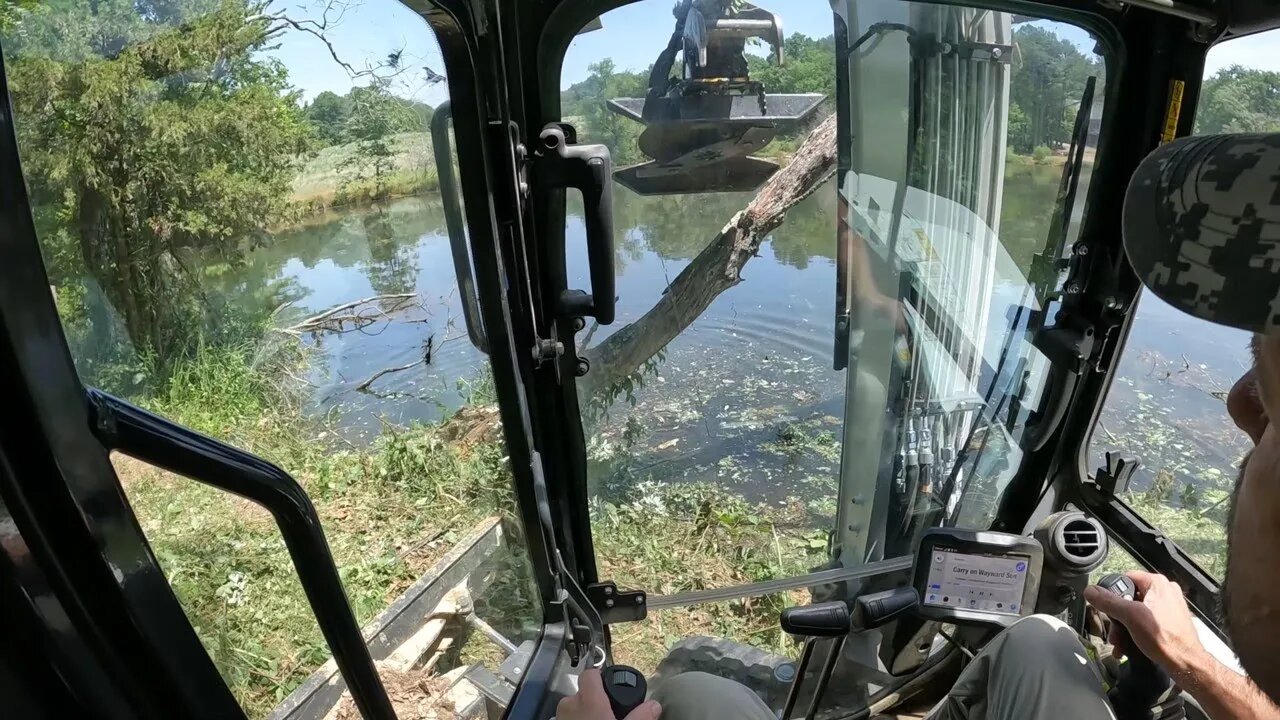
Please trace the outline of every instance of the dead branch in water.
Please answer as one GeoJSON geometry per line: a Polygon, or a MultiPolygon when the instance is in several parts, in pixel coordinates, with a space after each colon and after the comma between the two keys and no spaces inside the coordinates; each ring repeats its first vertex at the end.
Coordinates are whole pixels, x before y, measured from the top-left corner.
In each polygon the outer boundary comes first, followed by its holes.
{"type": "Polygon", "coordinates": [[[389,314],[403,309],[417,297],[416,293],[401,293],[374,296],[336,306],[291,326],[277,329],[279,332],[299,336],[310,333],[331,332],[345,332],[362,329],[372,323],[383,319],[390,320],[389,314]]]}
{"type": "Polygon", "coordinates": [[[371,390],[372,384],[384,376],[413,369],[420,366],[430,365],[434,354],[438,349],[451,342],[466,337],[465,333],[449,337],[437,344],[434,335],[429,336],[423,345],[423,356],[415,361],[401,366],[386,368],[378,371],[355,387],[357,391],[380,395],[371,390]]]}
{"type": "Polygon", "coordinates": [[[375,381],[386,375],[412,369],[416,367],[426,365],[426,359],[425,357],[401,366],[382,369],[375,373],[368,379],[357,385],[356,390],[362,392],[367,392],[375,381]]]}

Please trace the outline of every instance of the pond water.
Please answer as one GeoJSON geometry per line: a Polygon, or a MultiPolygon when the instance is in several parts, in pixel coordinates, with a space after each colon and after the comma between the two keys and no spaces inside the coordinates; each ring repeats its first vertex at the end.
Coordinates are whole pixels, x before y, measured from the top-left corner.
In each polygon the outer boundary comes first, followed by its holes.
{"type": "MultiPolygon", "coordinates": [[[[725,292],[673,343],[636,393],[634,408],[622,397],[599,423],[596,443],[621,443],[631,419],[631,468],[642,479],[716,479],[740,486],[749,497],[778,498],[779,489],[827,483],[839,464],[839,419],[843,414],[844,373],[831,370],[835,293],[834,232],[835,194],[829,185],[797,206],[746,267],[741,284],[725,292]],[[779,431],[793,424],[803,428],[811,446],[797,454],[779,446],[779,431]]],[[[276,319],[285,325],[340,304],[382,294],[417,293],[414,303],[346,332],[309,335],[309,409],[357,441],[377,436],[384,424],[439,420],[466,401],[486,362],[466,339],[441,204],[431,195],[328,216],[278,235],[268,246],[254,250],[233,284],[246,289],[269,287],[292,302],[276,319]],[[388,373],[361,388],[380,371],[410,365],[410,369],[388,373]]],[[[1204,326],[1147,297],[1130,341],[1095,450],[1121,448],[1148,454],[1148,466],[1170,468],[1180,480],[1217,485],[1218,474],[1228,474],[1242,447],[1215,392],[1228,388],[1248,359],[1243,333],[1204,326]]],[[[618,321],[591,333],[593,346],[649,309],[673,279],[750,197],[730,195],[641,198],[619,187],[616,193],[618,321]]],[[[1056,194],[1058,167],[1025,168],[1005,184],[1002,241],[1018,267],[1026,268],[1045,236],[1048,219],[1043,200],[1056,194]]],[[[570,207],[570,279],[587,287],[582,218],[570,207]]],[[[999,328],[1018,288],[996,287],[991,319],[999,328]]]]}

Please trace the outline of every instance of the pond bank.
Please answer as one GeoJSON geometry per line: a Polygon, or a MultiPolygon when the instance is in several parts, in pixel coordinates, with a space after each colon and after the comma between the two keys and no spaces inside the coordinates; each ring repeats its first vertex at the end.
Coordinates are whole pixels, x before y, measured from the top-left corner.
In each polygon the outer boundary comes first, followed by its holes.
{"type": "MultiPolygon", "coordinates": [[[[303,485],[314,502],[358,622],[366,623],[443,556],[469,527],[488,515],[514,517],[513,491],[503,443],[491,433],[449,423],[388,427],[365,448],[348,445],[318,422],[300,419],[297,400],[245,350],[209,350],[178,368],[168,389],[141,401],[144,406],[196,430],[226,440],[281,465],[303,485]]],[[[250,717],[262,717],[329,656],[274,522],[264,510],[232,496],[127,459],[114,458],[125,491],[152,548],[204,646],[250,717]]],[[[754,506],[713,487],[656,489],[606,505],[597,526],[603,573],[642,574],[649,590],[670,592],[750,582],[794,573],[814,562],[821,551],[790,527],[787,516],[796,509],[754,506]],[[694,528],[677,520],[704,512],[708,521],[694,528]],[[627,558],[628,568],[615,568],[608,558],[627,558]],[[662,516],[652,516],[655,506],[668,509],[662,516]]],[[[512,554],[508,571],[490,594],[475,597],[479,615],[516,643],[535,636],[539,620],[530,591],[527,555],[512,554]]],[[[701,611],[696,618],[716,617],[729,635],[781,647],[786,641],[776,626],[777,602],[701,611]]],[[[630,651],[644,658],[661,658],[667,643],[662,634],[629,640],[630,651]]],[[[708,631],[689,619],[676,625],[689,634],[708,631]]],[[[463,648],[459,661],[473,661],[483,648],[463,648]]],[[[492,412],[460,413],[463,423],[490,416],[492,412]]]]}

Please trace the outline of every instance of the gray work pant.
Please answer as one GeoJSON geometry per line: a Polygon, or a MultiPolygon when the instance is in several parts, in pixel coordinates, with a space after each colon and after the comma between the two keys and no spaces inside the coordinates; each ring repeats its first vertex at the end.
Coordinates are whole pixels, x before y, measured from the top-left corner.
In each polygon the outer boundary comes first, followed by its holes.
{"type": "MultiPolygon", "coordinates": [[[[990,642],[963,670],[952,690],[928,715],[929,720],[1055,720],[1059,718],[1078,720],[1115,720],[1115,716],[1105,698],[1103,680],[1074,631],[1056,618],[1039,615],[1022,619],[990,642]]],[[[777,720],[767,706],[749,689],[733,681],[704,673],[689,672],[670,678],[651,694],[663,707],[662,720],[777,720]]]]}

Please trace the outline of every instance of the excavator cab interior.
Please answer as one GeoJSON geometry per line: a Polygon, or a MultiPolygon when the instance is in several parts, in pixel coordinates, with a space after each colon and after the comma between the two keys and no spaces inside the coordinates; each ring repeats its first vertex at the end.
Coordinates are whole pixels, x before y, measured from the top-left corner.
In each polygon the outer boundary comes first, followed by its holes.
{"type": "MultiPolygon", "coordinates": [[[[779,718],[922,717],[999,629],[1034,612],[1057,615],[1089,642],[1107,636],[1080,593],[1091,582],[1123,588],[1116,569],[1146,567],[1178,581],[1207,643],[1231,658],[1217,610],[1221,575],[1144,519],[1127,493],[1143,457],[1089,449],[1137,311],[1141,285],[1122,251],[1120,214],[1131,174],[1158,145],[1192,133],[1207,52],[1218,43],[1280,26],[1280,7],[1256,0],[1096,0],[923,2],[882,0],[613,0],[401,0],[438,45],[448,98],[429,125],[465,338],[491,372],[512,499],[503,530],[528,574],[527,586],[497,582],[487,596],[526,601],[530,621],[519,638],[476,620],[501,657],[467,675],[480,694],[466,717],[549,719],[585,668],[603,668],[620,718],[660,682],[690,670],[727,676],[753,690],[779,718]]],[[[408,717],[379,674],[393,642],[359,623],[325,534],[333,532],[292,472],[81,382],[45,274],[20,107],[0,106],[0,211],[5,229],[0,299],[0,372],[9,400],[0,437],[0,596],[6,639],[0,652],[0,686],[16,717],[246,717],[180,606],[107,455],[123,454],[268,508],[325,643],[326,676],[280,693],[271,718],[324,717],[343,690],[363,718],[408,717]]],[[[1122,717],[1204,717],[1165,683],[1159,693],[1123,707],[1122,717]]],[[[12,87],[19,50],[4,47],[2,81],[12,87]]]]}

